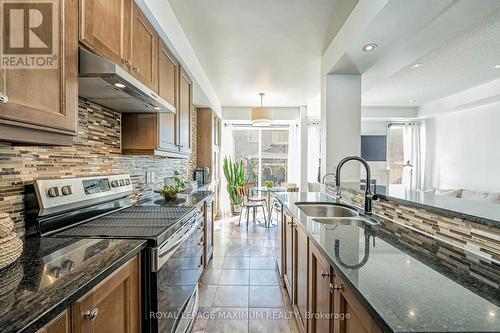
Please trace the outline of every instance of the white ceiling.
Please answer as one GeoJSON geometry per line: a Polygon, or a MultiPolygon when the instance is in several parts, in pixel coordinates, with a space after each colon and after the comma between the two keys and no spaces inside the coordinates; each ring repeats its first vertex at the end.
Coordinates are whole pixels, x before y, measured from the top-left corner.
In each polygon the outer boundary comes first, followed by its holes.
{"type": "Polygon", "coordinates": [[[232,106],[253,106],[259,103],[258,93],[262,91],[266,93],[264,103],[268,106],[299,106],[303,105],[320,93],[320,66],[322,52],[338,31],[358,0],[180,0],[169,0],[174,12],[198,57],[223,107],[232,106]]]}
{"type": "Polygon", "coordinates": [[[500,64],[500,0],[441,0],[411,1],[391,0],[371,23],[366,32],[357,40],[347,54],[349,58],[363,76],[363,91],[362,102],[363,106],[421,106],[450,95],[496,79],[500,78],[500,69],[492,69],[493,65],[500,64]],[[362,45],[373,41],[380,46],[371,53],[360,52],[362,45]],[[409,67],[416,63],[423,63],[422,67],[413,70],[409,67]]]}

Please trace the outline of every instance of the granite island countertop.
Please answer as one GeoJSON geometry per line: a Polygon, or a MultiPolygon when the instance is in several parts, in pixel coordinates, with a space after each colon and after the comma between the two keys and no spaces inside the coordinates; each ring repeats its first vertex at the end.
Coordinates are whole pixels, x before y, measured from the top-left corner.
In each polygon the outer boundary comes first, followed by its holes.
{"type": "Polygon", "coordinates": [[[136,240],[91,239],[65,238],[32,238],[24,240],[23,254],[16,262],[0,271],[0,329],[1,333],[18,332],[35,332],[89,291],[105,278],[129,260],[142,251],[145,246],[146,241],[136,240]]]}
{"type": "MultiPolygon", "coordinates": [[[[321,250],[328,261],[355,292],[363,304],[372,314],[374,319],[385,332],[500,332],[500,308],[496,305],[425,264],[419,257],[404,250],[377,232],[378,226],[362,227],[355,225],[327,225],[317,222],[305,215],[295,206],[295,202],[324,202],[332,201],[331,197],[321,193],[288,193],[276,195],[289,213],[295,217],[317,247],[321,250]]],[[[491,286],[489,299],[500,299],[498,289],[491,286]]]]}

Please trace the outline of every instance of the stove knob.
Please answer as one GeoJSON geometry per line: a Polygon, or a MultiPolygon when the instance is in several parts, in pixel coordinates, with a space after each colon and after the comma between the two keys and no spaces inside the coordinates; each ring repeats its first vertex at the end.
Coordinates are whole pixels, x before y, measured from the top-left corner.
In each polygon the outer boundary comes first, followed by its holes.
{"type": "Polygon", "coordinates": [[[59,190],[59,188],[57,187],[52,187],[48,189],[47,193],[49,197],[58,197],[60,195],[59,190]]]}
{"type": "Polygon", "coordinates": [[[74,267],[74,263],[75,264],[72,260],[67,259],[69,260],[64,261],[62,264],[62,268],[67,272],[71,271],[74,267]]]}
{"type": "Polygon", "coordinates": [[[130,185],[131,181],[130,183],[130,179],[125,179],[125,183],[126,185],[130,185]]]}
{"type": "Polygon", "coordinates": [[[59,278],[62,272],[62,269],[59,267],[57,266],[50,269],[49,274],[56,278],[59,278]]]}
{"type": "Polygon", "coordinates": [[[71,186],[69,185],[65,186],[64,185],[61,189],[63,195],[71,195],[73,193],[72,190],[71,186]]]}
{"type": "Polygon", "coordinates": [[[118,187],[119,185],[118,181],[117,180],[113,180],[112,182],[111,180],[111,186],[114,187],[118,187]]]}
{"type": "Polygon", "coordinates": [[[120,179],[119,182],[120,186],[124,186],[125,185],[125,181],[122,179],[120,179]]]}

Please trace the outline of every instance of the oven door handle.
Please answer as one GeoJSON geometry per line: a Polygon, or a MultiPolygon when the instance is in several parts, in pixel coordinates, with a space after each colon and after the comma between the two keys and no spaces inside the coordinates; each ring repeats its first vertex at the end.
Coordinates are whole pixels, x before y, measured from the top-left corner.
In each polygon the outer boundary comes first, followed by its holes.
{"type": "Polygon", "coordinates": [[[189,229],[176,241],[172,244],[168,244],[168,247],[165,249],[159,248],[156,255],[154,267],[153,266],[154,271],[158,271],[165,263],[171,256],[182,244],[186,240],[194,233],[197,228],[198,223],[194,220],[189,227],[189,229]]]}

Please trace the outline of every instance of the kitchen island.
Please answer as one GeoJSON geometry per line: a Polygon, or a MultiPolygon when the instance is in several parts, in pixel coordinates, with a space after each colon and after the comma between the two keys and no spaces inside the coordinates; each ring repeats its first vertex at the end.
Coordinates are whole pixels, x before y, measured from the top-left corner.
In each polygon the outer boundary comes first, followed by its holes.
{"type": "Polygon", "coordinates": [[[497,288],[488,285],[478,289],[476,285],[467,285],[468,281],[456,281],[458,275],[451,278],[430,265],[427,256],[422,256],[405,246],[405,240],[398,242],[384,233],[381,225],[349,223],[327,224],[318,222],[301,211],[296,204],[300,202],[332,202],[333,198],[322,193],[289,193],[276,195],[284,210],[281,228],[282,243],[280,265],[284,279],[302,328],[309,327],[309,332],[333,332],[334,326],[345,332],[498,332],[500,328],[500,312],[497,288]],[[333,313],[351,312],[351,322],[344,317],[326,322],[312,318],[310,314],[322,311],[333,313]],[[332,295],[325,301],[320,298],[326,294],[332,295]]]}

